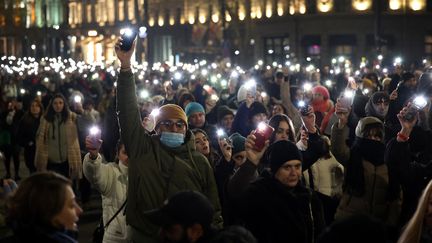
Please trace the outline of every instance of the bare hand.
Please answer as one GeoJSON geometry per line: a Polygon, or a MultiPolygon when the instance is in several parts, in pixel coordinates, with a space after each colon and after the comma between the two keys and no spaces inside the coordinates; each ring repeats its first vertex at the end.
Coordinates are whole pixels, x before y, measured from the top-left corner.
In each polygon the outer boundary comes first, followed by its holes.
{"type": "Polygon", "coordinates": [[[219,141],[218,142],[220,149],[221,150],[225,160],[228,162],[231,161],[232,153],[232,148],[230,144],[229,144],[225,138],[221,138],[217,140],[219,141]]]}
{"type": "Polygon", "coordinates": [[[402,130],[407,131],[410,133],[415,125],[417,121],[417,114],[412,121],[409,121],[404,118],[408,111],[410,106],[411,106],[411,103],[407,103],[409,104],[403,108],[399,113],[397,116],[402,128],[402,130]]]}
{"type": "Polygon", "coordinates": [[[398,94],[397,90],[394,90],[390,95],[390,100],[396,100],[398,96],[398,94]]]}
{"type": "Polygon", "coordinates": [[[348,78],[348,80],[347,87],[353,90],[357,90],[358,89],[358,85],[355,80],[354,78],[348,78]]]}
{"type": "Polygon", "coordinates": [[[96,157],[98,154],[101,147],[103,141],[102,140],[89,135],[89,136],[86,137],[85,143],[87,151],[94,157],[96,157]]]}
{"type": "Polygon", "coordinates": [[[120,47],[122,44],[122,39],[120,36],[116,43],[115,47],[115,51],[117,56],[120,61],[122,69],[123,68],[129,68],[130,66],[131,58],[136,46],[136,38],[134,41],[130,50],[126,52],[120,49],[120,47]]]}
{"type": "Polygon", "coordinates": [[[335,106],[335,113],[338,118],[338,126],[339,128],[343,128],[348,122],[348,118],[351,111],[351,108],[348,108],[348,109],[344,107],[340,104],[339,99],[338,100],[335,106]]]}
{"type": "Polygon", "coordinates": [[[245,149],[248,160],[252,162],[253,164],[258,165],[266,149],[267,149],[269,145],[269,141],[268,139],[265,143],[265,147],[260,151],[257,151],[254,149],[256,137],[255,136],[253,131],[246,139],[245,144],[245,149]]]}
{"type": "Polygon", "coordinates": [[[306,116],[303,116],[302,114],[301,118],[303,122],[303,124],[306,129],[309,133],[316,133],[316,129],[315,125],[316,121],[316,117],[314,113],[313,107],[309,105],[308,108],[308,112],[306,116]]]}

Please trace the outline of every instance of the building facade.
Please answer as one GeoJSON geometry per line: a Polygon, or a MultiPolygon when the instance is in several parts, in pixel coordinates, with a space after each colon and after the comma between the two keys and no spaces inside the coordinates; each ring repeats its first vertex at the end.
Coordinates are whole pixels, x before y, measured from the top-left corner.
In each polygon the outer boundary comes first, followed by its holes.
{"type": "Polygon", "coordinates": [[[380,55],[389,60],[400,55],[409,63],[432,57],[432,14],[432,0],[426,0],[68,0],[2,0],[0,4],[0,54],[40,56],[60,56],[82,59],[88,62],[102,61],[111,63],[115,58],[113,48],[121,29],[127,27],[147,27],[147,38],[139,40],[136,55],[137,60],[181,62],[190,62],[196,59],[211,59],[228,57],[235,62],[245,65],[252,65],[254,61],[261,59],[268,64],[274,63],[301,62],[309,60],[319,65],[330,63],[334,57],[343,56],[359,62],[361,58],[373,59],[380,55]]]}

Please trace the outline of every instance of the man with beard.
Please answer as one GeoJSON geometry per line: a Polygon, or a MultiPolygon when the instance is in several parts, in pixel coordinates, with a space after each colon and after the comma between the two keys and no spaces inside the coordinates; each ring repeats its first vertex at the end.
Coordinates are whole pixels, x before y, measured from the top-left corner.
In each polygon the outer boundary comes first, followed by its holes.
{"type": "Polygon", "coordinates": [[[161,208],[147,212],[146,213],[150,220],[155,224],[161,227],[160,232],[161,242],[166,243],[197,243],[210,242],[212,238],[216,234],[216,230],[212,228],[211,224],[214,212],[214,208],[208,199],[200,193],[195,191],[184,191],[176,194],[166,201],[161,208]]]}

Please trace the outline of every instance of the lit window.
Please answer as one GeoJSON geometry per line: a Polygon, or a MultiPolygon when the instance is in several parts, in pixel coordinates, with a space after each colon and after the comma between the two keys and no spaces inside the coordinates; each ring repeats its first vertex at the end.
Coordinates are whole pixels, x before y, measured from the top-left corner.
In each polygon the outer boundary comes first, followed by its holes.
{"type": "Polygon", "coordinates": [[[402,0],[389,0],[389,8],[392,10],[398,10],[402,8],[402,0]]]}
{"type": "Polygon", "coordinates": [[[426,4],[426,0],[410,0],[409,2],[409,6],[412,10],[417,11],[424,9],[426,4]]]}
{"type": "Polygon", "coordinates": [[[353,0],[352,3],[352,5],[355,10],[362,11],[369,10],[371,8],[372,2],[371,0],[353,0]]]}
{"type": "Polygon", "coordinates": [[[326,13],[330,11],[333,7],[333,0],[318,0],[317,3],[317,9],[321,12],[326,13]]]}
{"type": "Polygon", "coordinates": [[[134,0],[128,0],[128,19],[132,21],[132,22],[136,21],[135,11],[134,0]]]}
{"type": "Polygon", "coordinates": [[[118,19],[119,21],[123,21],[124,19],[124,0],[118,0],[118,19]]]}

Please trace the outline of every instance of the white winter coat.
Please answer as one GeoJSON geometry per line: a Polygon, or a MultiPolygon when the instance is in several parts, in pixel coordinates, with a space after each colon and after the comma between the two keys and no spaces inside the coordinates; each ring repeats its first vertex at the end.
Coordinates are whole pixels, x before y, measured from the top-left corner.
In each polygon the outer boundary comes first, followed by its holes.
{"type": "MultiPolygon", "coordinates": [[[[85,176],[93,186],[100,192],[102,197],[103,218],[104,226],[124,203],[126,199],[128,179],[128,167],[119,162],[119,164],[113,163],[102,163],[102,156],[99,154],[96,160],[90,160],[89,153],[84,157],[83,170],[85,176]]],[[[126,221],[124,213],[120,212],[105,230],[103,241],[105,243],[117,243],[128,242],[126,221]]]]}
{"type": "MultiPolygon", "coordinates": [[[[312,173],[314,185],[314,190],[330,197],[340,197],[342,194],[342,188],[344,176],[344,169],[343,165],[338,162],[332,154],[329,159],[325,159],[321,158],[310,167],[312,173]]],[[[310,187],[310,182],[309,173],[307,169],[303,174],[307,187],[310,187]]]]}

